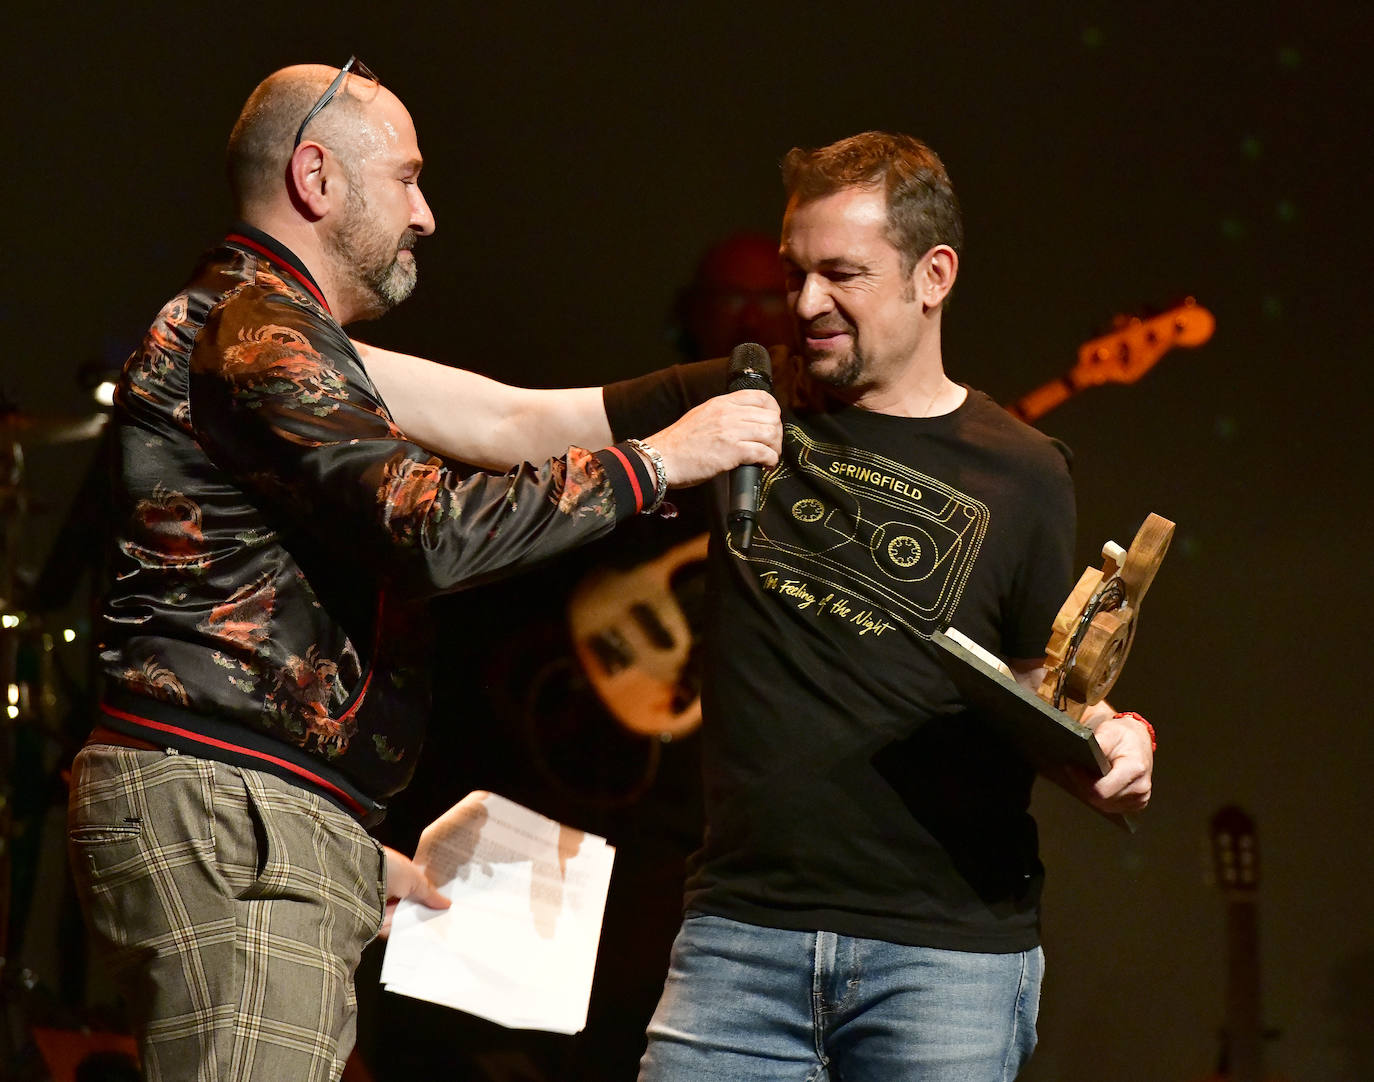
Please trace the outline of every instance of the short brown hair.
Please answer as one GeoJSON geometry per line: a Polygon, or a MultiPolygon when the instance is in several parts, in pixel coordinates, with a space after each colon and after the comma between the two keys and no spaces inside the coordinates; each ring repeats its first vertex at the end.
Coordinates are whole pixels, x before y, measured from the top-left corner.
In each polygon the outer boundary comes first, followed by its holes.
{"type": "Polygon", "coordinates": [[[963,227],[959,205],[943,163],[929,146],[909,135],[869,130],[817,149],[792,148],[782,161],[783,181],[788,201],[806,202],[849,188],[882,188],[886,198],[888,239],[901,254],[904,273],[909,273],[921,256],[938,244],[945,244],[962,253],[963,227]]]}

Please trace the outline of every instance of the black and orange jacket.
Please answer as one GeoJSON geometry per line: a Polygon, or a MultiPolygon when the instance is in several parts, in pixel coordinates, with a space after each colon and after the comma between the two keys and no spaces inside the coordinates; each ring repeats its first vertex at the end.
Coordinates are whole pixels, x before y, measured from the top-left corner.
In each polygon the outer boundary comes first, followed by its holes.
{"type": "Polygon", "coordinates": [[[265,234],[241,225],[202,259],[189,284],[165,306],[121,374],[114,411],[116,540],[114,583],[104,605],[100,649],[106,688],[100,724],[126,737],[275,773],[319,792],[370,824],[414,772],[428,709],[423,602],[434,595],[493,580],[598,536],[651,499],[653,480],[639,455],[619,445],[595,453],[573,448],[562,458],[496,475],[466,469],[408,440],[393,421],[358,354],[301,262],[265,234]]]}

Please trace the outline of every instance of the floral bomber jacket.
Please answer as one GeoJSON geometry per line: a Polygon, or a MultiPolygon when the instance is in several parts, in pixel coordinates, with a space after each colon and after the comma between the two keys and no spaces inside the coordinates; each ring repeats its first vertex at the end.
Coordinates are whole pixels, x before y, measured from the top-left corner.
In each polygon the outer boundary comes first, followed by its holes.
{"type": "Polygon", "coordinates": [[[413,443],[397,428],[356,351],[299,259],[265,234],[240,224],[202,259],[189,284],[166,305],[123,370],[115,401],[115,575],[102,612],[100,653],[105,682],[101,726],[125,737],[274,773],[309,788],[371,825],[413,774],[428,710],[424,601],[431,596],[498,578],[600,535],[643,507],[654,481],[638,455],[619,445],[594,453],[575,448],[539,467],[523,464],[502,476],[468,470],[413,443]]]}

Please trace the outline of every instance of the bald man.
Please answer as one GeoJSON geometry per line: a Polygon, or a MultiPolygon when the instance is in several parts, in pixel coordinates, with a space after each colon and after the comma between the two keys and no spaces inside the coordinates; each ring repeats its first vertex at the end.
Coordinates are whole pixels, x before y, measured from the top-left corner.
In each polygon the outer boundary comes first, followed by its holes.
{"type": "MultiPolygon", "coordinates": [[[[459,465],[407,437],[379,393],[344,325],[378,316],[408,296],[416,281],[415,242],[436,226],[419,184],[422,160],[411,118],[399,99],[354,59],[340,69],[303,65],[273,73],[250,96],[228,142],[228,175],[240,219],[160,313],[122,373],[115,404],[117,543],[115,583],[104,603],[100,655],[107,688],[95,729],[74,763],[69,832],[73,872],[90,929],[130,1002],[148,1079],[337,1079],[354,1039],[353,969],[397,897],[445,905],[420,870],[367,835],[415,769],[427,707],[422,603],[430,597],[508,574],[601,535],[628,516],[656,508],[670,484],[693,484],[744,462],[775,463],[781,435],[776,405],[759,391],[723,396],[646,439],[613,443],[603,419],[588,450],[568,446],[556,422],[540,430],[543,465],[522,464],[499,476],[459,465]]],[[[476,465],[507,462],[513,432],[529,447],[521,401],[477,378],[461,412],[446,415],[476,465]]],[[[567,400],[600,411],[600,389],[586,389],[567,400]]]]}

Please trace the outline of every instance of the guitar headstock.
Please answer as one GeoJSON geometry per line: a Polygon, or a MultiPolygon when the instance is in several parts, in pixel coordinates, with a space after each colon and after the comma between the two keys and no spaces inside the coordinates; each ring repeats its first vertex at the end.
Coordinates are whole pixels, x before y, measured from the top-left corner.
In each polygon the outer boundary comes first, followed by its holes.
{"type": "Polygon", "coordinates": [[[1190,299],[1156,316],[1122,318],[1117,330],[1084,343],[1078,350],[1078,361],[1071,375],[1074,385],[1080,387],[1110,383],[1131,383],[1142,377],[1170,349],[1181,346],[1198,346],[1209,340],[1215,327],[1215,319],[1207,309],[1190,299]]]}
{"type": "Polygon", "coordinates": [[[1250,900],[1257,894],[1259,886],[1260,864],[1254,819],[1237,805],[1229,805],[1216,812],[1211,821],[1211,835],[1214,872],[1217,884],[1230,900],[1250,900]]]}

